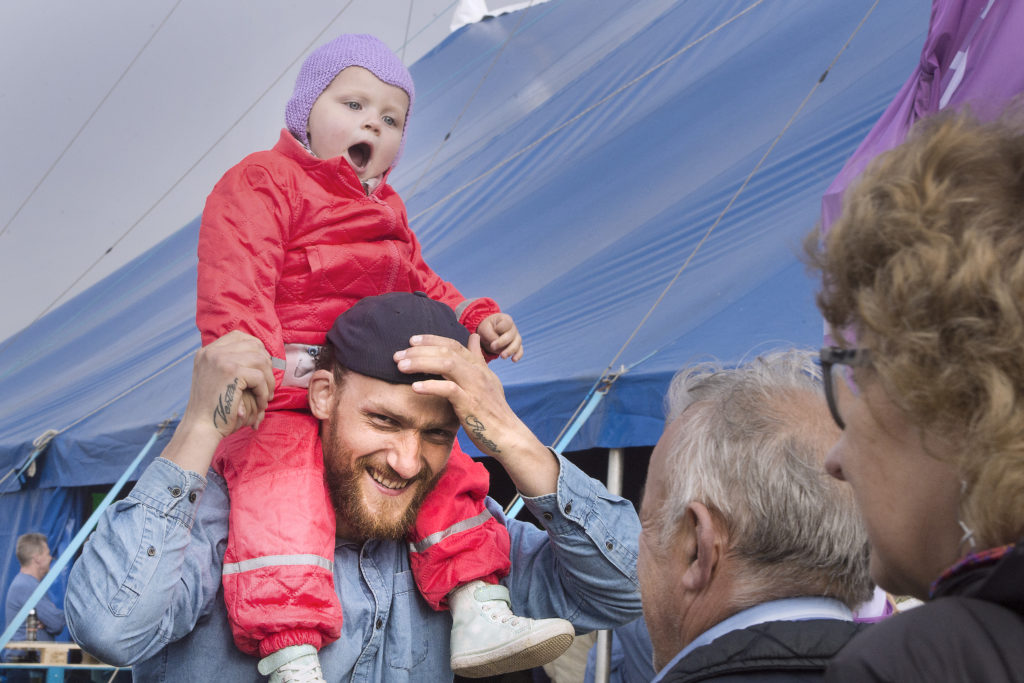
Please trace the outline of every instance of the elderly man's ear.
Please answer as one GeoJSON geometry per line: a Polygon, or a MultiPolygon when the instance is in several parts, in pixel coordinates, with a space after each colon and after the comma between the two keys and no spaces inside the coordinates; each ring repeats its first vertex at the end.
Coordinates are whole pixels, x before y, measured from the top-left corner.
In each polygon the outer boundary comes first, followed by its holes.
{"type": "Polygon", "coordinates": [[[682,584],[689,591],[702,592],[708,588],[718,565],[724,541],[710,511],[703,503],[691,502],[687,507],[687,513],[684,519],[683,569],[682,584]]]}
{"type": "Polygon", "coordinates": [[[308,387],[308,401],[311,413],[318,419],[325,420],[330,416],[330,411],[333,404],[334,387],[333,374],[330,370],[319,369],[312,374],[308,387]]]}

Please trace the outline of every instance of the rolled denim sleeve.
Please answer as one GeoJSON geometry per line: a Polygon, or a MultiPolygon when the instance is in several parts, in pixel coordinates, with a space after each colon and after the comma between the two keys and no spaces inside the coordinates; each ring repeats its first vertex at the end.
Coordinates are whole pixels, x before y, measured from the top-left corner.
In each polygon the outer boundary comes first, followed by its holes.
{"type": "Polygon", "coordinates": [[[159,457],[144,472],[128,496],[106,510],[71,571],[64,607],[72,637],[85,649],[109,664],[126,665],[145,659],[192,630],[198,619],[210,609],[219,585],[221,561],[226,537],[226,494],[217,486],[206,492],[207,480],[159,457]],[[208,513],[205,523],[199,512],[208,513]]]}
{"type": "Polygon", "coordinates": [[[511,538],[512,570],[507,580],[516,613],[537,618],[558,616],[569,620],[580,633],[598,629],[612,628],[636,619],[642,614],[636,566],[640,523],[632,503],[607,491],[603,484],[589,477],[562,456],[558,456],[560,469],[556,493],[533,498],[524,497],[524,504],[540,521],[547,533],[537,530],[534,525],[515,521],[507,522],[511,538]]]}

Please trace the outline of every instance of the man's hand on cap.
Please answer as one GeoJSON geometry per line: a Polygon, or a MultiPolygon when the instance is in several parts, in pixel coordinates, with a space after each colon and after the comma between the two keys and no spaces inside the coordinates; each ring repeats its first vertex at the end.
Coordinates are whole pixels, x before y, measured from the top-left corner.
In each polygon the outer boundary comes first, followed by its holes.
{"type": "Polygon", "coordinates": [[[397,352],[395,357],[399,370],[409,374],[422,373],[440,375],[444,380],[427,380],[414,383],[411,387],[419,393],[444,397],[450,402],[464,429],[481,451],[499,458],[512,448],[519,432],[526,428],[507,404],[502,385],[496,375],[488,368],[482,352],[479,335],[473,334],[470,338],[468,348],[449,338],[431,335],[413,336],[410,348],[397,352]]]}
{"type": "Polygon", "coordinates": [[[487,366],[480,348],[480,337],[475,334],[470,337],[468,348],[449,338],[426,335],[412,337],[410,348],[395,353],[394,357],[400,371],[408,373],[423,373],[439,375],[445,379],[419,381],[410,385],[417,393],[440,396],[450,402],[463,428],[479,449],[499,461],[523,496],[533,497],[555,493],[559,471],[558,461],[518,417],[507,403],[500,380],[487,366]]]}

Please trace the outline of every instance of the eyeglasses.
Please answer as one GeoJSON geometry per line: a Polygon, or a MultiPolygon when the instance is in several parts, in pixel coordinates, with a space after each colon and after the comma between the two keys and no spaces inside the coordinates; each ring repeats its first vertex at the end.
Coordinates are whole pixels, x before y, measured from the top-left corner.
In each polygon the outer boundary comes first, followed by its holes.
{"type": "Polygon", "coordinates": [[[840,415],[836,395],[836,387],[840,379],[835,376],[835,370],[842,370],[842,378],[854,393],[859,393],[852,377],[852,367],[865,367],[870,364],[870,354],[868,349],[849,349],[832,346],[821,348],[819,358],[822,369],[824,393],[832,416],[840,429],[845,429],[845,424],[840,415]]]}

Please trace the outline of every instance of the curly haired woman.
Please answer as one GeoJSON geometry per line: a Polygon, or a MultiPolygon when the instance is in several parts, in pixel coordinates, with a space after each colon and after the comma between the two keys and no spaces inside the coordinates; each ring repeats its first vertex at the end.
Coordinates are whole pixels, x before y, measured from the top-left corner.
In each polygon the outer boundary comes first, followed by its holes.
{"type": "Polygon", "coordinates": [[[926,600],[926,604],[870,628],[851,642],[829,667],[827,681],[1019,681],[1024,674],[1024,418],[1024,118],[1015,106],[997,122],[981,123],[968,114],[945,114],[921,122],[903,145],[880,156],[845,197],[843,213],[820,246],[817,233],[807,239],[808,256],[823,278],[817,302],[839,345],[822,349],[827,397],[835,419],[844,430],[825,463],[830,474],[851,484],[869,532],[872,578],[886,590],[926,600]]]}

